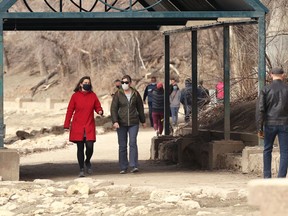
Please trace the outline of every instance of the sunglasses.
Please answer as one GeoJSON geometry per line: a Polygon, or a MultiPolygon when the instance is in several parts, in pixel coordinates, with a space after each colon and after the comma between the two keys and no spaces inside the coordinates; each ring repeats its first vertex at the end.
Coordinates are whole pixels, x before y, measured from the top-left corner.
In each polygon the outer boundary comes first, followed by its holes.
{"type": "Polygon", "coordinates": [[[129,84],[129,82],[127,81],[121,81],[121,84],[129,84]]]}

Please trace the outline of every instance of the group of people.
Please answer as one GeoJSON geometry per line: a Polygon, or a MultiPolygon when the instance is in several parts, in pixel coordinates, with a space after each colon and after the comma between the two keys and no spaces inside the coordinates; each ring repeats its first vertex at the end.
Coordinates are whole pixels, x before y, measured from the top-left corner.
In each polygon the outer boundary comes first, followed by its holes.
{"type": "MultiPolygon", "coordinates": [[[[144,103],[146,103],[146,99],[148,99],[148,103],[150,124],[155,130],[157,135],[161,135],[163,131],[164,105],[164,94],[163,83],[159,82],[157,83],[156,77],[151,77],[151,84],[147,85],[144,92],[143,99],[144,103]]],[[[185,87],[180,90],[176,78],[172,77],[170,80],[169,98],[170,110],[170,115],[172,118],[172,125],[175,126],[178,124],[178,115],[181,103],[183,105],[185,116],[185,122],[189,122],[192,110],[192,81],[190,77],[185,80],[185,87]]],[[[200,81],[197,87],[197,103],[199,108],[202,108],[210,102],[209,90],[203,86],[203,81],[200,81]]]]}
{"type": "MultiPolygon", "coordinates": [[[[263,162],[264,166],[263,170],[264,178],[271,178],[271,165],[273,145],[276,136],[278,136],[280,151],[280,161],[278,177],[283,178],[287,176],[288,160],[288,90],[288,86],[284,81],[284,73],[283,68],[272,68],[270,73],[273,80],[271,84],[264,87],[259,96],[258,111],[258,136],[264,140],[263,162]]],[[[140,123],[146,128],[143,102],[141,96],[137,90],[131,86],[132,80],[129,75],[124,75],[121,81],[118,79],[119,84],[116,91],[113,96],[111,107],[111,116],[113,127],[117,130],[119,149],[119,158],[120,174],[128,173],[129,166],[132,173],[138,172],[138,157],[137,136],[140,123]],[[129,161],[128,157],[127,145],[129,137],[129,161]]],[[[86,169],[86,173],[91,175],[92,171],[91,158],[93,154],[93,147],[96,140],[94,111],[100,115],[104,114],[99,99],[93,91],[90,76],[84,76],[79,81],[76,86],[69,102],[64,123],[64,129],[70,131],[69,140],[77,144],[77,157],[80,170],[79,176],[84,178],[86,169]],[[85,146],[87,150],[84,152],[85,146]]],[[[143,101],[148,97],[148,103],[151,113],[150,121],[156,125],[158,133],[162,132],[163,128],[164,91],[162,82],[156,83],[156,77],[152,77],[151,82],[145,90],[143,101]]],[[[191,109],[191,102],[187,96],[189,92],[192,93],[192,82],[188,79],[185,80],[185,88],[180,90],[175,79],[171,78],[170,92],[170,105],[173,124],[177,124],[177,119],[180,103],[184,103],[185,112],[189,113],[191,109]]],[[[197,86],[197,97],[201,98],[198,94],[208,94],[207,90],[203,87],[203,82],[197,86]]],[[[204,104],[208,102],[204,100],[204,104]]]]}
{"type": "MultiPolygon", "coordinates": [[[[111,116],[113,127],[117,130],[119,149],[119,158],[120,174],[124,174],[128,172],[128,168],[130,167],[130,172],[134,173],[138,172],[138,157],[137,136],[140,122],[146,128],[144,109],[142,98],[138,91],[131,86],[132,80],[129,75],[123,76],[121,81],[119,80],[122,86],[116,87],[117,91],[113,95],[113,99],[111,105],[111,116]],[[129,161],[128,159],[127,144],[129,136],[129,161]]],[[[93,147],[96,140],[95,126],[94,111],[100,115],[103,115],[103,110],[98,98],[93,91],[90,77],[84,76],[79,81],[76,86],[69,102],[64,123],[64,129],[70,131],[69,140],[77,144],[77,157],[80,170],[79,177],[84,177],[86,173],[88,174],[92,174],[91,158],[93,153],[93,147]],[[86,152],[83,151],[86,146],[86,152]]]]}
{"type": "MultiPolygon", "coordinates": [[[[124,75],[121,80],[115,80],[115,90],[112,95],[113,99],[111,105],[111,116],[113,127],[117,130],[119,149],[119,159],[120,173],[124,174],[128,172],[129,166],[132,173],[138,172],[138,157],[137,136],[140,122],[144,128],[146,126],[143,102],[145,104],[148,97],[149,114],[150,122],[156,132],[157,136],[162,134],[163,130],[164,106],[164,90],[162,81],[157,83],[156,77],[151,77],[151,83],[145,88],[143,99],[137,90],[131,86],[132,80],[129,75],[124,75]],[[129,161],[127,147],[128,139],[129,137],[129,161]]],[[[100,115],[103,115],[103,110],[100,102],[97,96],[93,91],[90,76],[84,76],[79,81],[76,86],[69,102],[64,123],[64,129],[70,131],[69,140],[77,144],[77,157],[80,170],[79,176],[84,178],[86,169],[86,173],[91,175],[92,171],[91,158],[93,154],[93,147],[96,140],[95,128],[94,111],[100,115]]],[[[177,82],[175,78],[171,78],[170,91],[169,89],[170,99],[170,104],[172,120],[173,125],[177,125],[178,121],[178,113],[181,102],[183,104],[186,115],[188,116],[191,109],[190,90],[192,91],[192,82],[188,78],[185,82],[185,88],[180,91],[177,82]]],[[[204,93],[209,95],[204,87],[202,88],[204,93]]]]}
{"type": "Polygon", "coordinates": [[[157,80],[155,76],[153,76],[149,85],[147,85],[144,91],[143,99],[143,103],[146,104],[146,99],[148,100],[149,118],[151,127],[154,127],[157,136],[161,135],[163,131],[164,108],[164,92],[163,83],[159,81],[157,84],[157,80]]]}

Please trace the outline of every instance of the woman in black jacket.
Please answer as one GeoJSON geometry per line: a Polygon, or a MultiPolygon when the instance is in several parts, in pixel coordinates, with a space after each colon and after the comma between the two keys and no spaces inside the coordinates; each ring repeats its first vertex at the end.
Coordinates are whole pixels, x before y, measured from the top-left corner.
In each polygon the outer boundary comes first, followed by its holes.
{"type": "Polygon", "coordinates": [[[163,85],[160,81],[157,85],[157,88],[153,90],[152,97],[152,115],[154,126],[155,131],[157,136],[161,135],[163,131],[164,110],[164,92],[163,85]]]}
{"type": "Polygon", "coordinates": [[[129,165],[132,173],[138,172],[138,157],[137,136],[139,128],[139,124],[142,123],[143,127],[146,127],[145,119],[144,110],[142,99],[138,91],[131,87],[132,78],[128,75],[124,75],[122,79],[122,87],[114,94],[113,99],[111,106],[111,116],[113,124],[113,127],[117,129],[118,140],[119,148],[119,156],[120,174],[125,174],[128,170],[129,165]],[[128,135],[129,137],[129,162],[127,155],[128,154],[127,149],[128,135]]]}

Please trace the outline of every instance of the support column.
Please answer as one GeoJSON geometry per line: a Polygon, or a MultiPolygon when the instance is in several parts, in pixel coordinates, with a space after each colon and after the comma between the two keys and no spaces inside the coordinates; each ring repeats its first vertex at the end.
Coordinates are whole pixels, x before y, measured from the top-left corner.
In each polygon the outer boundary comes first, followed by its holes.
{"type": "Polygon", "coordinates": [[[191,33],[192,38],[191,39],[192,43],[191,44],[192,62],[192,135],[198,135],[198,113],[197,94],[197,73],[198,75],[197,60],[197,31],[193,30],[191,33]]]}
{"type": "Polygon", "coordinates": [[[3,93],[3,76],[4,72],[3,57],[3,20],[1,16],[0,18],[0,148],[4,148],[4,142],[5,130],[3,108],[3,98],[4,100],[3,93]]]}
{"type": "Polygon", "coordinates": [[[266,26],[265,15],[258,19],[258,95],[259,93],[265,85],[266,77],[266,35],[266,26]]]}
{"type": "Polygon", "coordinates": [[[168,35],[164,35],[165,39],[164,43],[165,49],[165,80],[164,87],[165,91],[164,96],[164,135],[168,135],[170,134],[169,125],[170,109],[169,94],[169,90],[170,72],[170,36],[168,35]]]}
{"type": "MultiPolygon", "coordinates": [[[[264,15],[258,18],[258,96],[260,92],[265,85],[266,79],[266,28],[265,13],[264,15]]],[[[264,146],[264,140],[259,138],[258,141],[258,145],[260,146],[264,146]]]]}
{"type": "Polygon", "coordinates": [[[230,40],[229,27],[228,25],[223,27],[223,42],[224,48],[223,46],[224,62],[224,138],[225,140],[229,140],[230,138],[230,40]]]}

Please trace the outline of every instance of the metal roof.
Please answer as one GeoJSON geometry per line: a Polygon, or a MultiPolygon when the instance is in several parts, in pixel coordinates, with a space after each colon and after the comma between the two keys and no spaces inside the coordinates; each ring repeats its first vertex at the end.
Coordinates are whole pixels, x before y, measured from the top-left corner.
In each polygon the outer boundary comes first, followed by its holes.
{"type": "MultiPolygon", "coordinates": [[[[138,6],[135,10],[132,6],[120,10],[116,3],[121,0],[113,0],[115,4],[108,4],[109,1],[99,0],[92,0],[111,9],[103,12],[98,10],[87,12],[83,11],[79,12],[70,12],[51,10],[51,12],[44,11],[40,12],[10,12],[9,10],[18,0],[0,0],[0,15],[3,20],[3,30],[13,30],[24,31],[31,30],[35,31],[40,30],[118,30],[158,30],[162,26],[184,26],[188,21],[195,20],[216,20],[219,18],[239,17],[256,19],[263,16],[268,12],[267,8],[257,0],[134,0],[129,3],[138,6]]],[[[28,4],[29,0],[22,0],[28,4]]]]}
{"type": "Polygon", "coordinates": [[[253,1],[247,0],[193,0],[171,0],[167,1],[151,0],[139,0],[139,1],[143,6],[152,5],[156,3],[156,1],[160,3],[151,9],[151,10],[158,11],[253,11],[256,9],[250,4],[253,2],[257,4],[262,7],[262,9],[268,12],[267,8],[265,8],[263,4],[257,0],[251,0],[253,1]]]}

